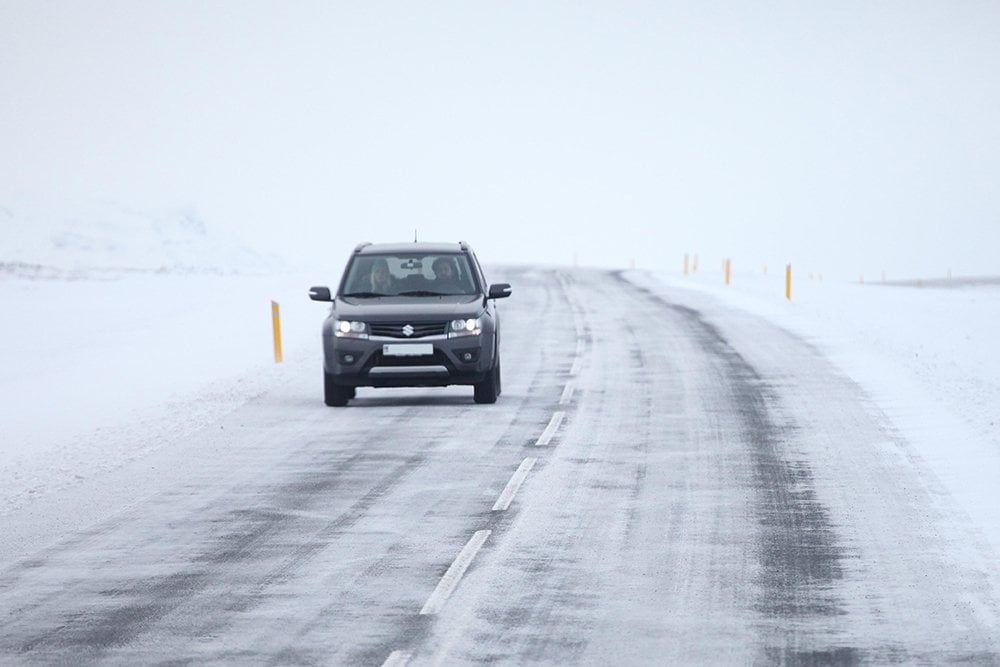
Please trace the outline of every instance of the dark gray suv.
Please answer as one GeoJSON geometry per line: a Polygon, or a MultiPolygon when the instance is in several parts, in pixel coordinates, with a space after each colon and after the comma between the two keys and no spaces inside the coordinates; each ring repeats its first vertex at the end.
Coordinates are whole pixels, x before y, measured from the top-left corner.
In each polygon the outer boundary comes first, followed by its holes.
{"type": "Polygon", "coordinates": [[[325,401],[328,406],[343,406],[355,396],[356,386],[378,387],[472,385],[476,403],[494,403],[501,392],[498,314],[494,299],[510,297],[511,285],[503,283],[488,286],[475,254],[466,243],[441,243],[359,244],[351,255],[335,296],[328,287],[311,287],[310,299],[334,304],[323,324],[324,376],[325,401]]]}

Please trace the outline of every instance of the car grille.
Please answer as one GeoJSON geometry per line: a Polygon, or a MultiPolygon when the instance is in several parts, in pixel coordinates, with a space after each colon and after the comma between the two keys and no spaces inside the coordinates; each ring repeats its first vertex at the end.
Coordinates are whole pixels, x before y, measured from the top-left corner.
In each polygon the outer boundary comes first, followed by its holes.
{"type": "Polygon", "coordinates": [[[413,339],[447,333],[448,322],[413,323],[409,322],[379,322],[370,324],[370,335],[406,339],[413,339]],[[412,335],[404,333],[404,327],[412,327],[412,335]]]}

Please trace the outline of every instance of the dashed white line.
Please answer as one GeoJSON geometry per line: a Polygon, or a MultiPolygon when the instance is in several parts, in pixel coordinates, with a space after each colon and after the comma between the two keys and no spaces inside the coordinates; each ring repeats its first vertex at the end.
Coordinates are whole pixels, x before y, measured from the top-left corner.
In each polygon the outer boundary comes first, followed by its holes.
{"type": "Polygon", "coordinates": [[[514,497],[530,471],[537,461],[536,458],[529,457],[524,459],[498,498],[491,511],[506,511],[509,507],[514,497]]]}
{"type": "Polygon", "coordinates": [[[467,569],[487,538],[491,535],[491,530],[480,530],[475,533],[470,540],[463,548],[455,560],[449,568],[421,610],[419,615],[426,615],[437,614],[443,607],[445,603],[455,589],[467,569]]]}
{"type": "Polygon", "coordinates": [[[559,404],[563,405],[567,404],[571,402],[575,387],[573,381],[568,381],[565,386],[559,401],[559,404]]]}
{"type": "Polygon", "coordinates": [[[578,337],[577,340],[576,349],[574,355],[574,361],[570,371],[570,374],[574,376],[579,374],[583,361],[583,355],[585,347],[585,342],[582,337],[578,337]]]}
{"type": "Polygon", "coordinates": [[[560,411],[554,413],[548,425],[535,443],[535,446],[544,446],[549,444],[563,420],[566,412],[560,411]]]}
{"type": "Polygon", "coordinates": [[[398,650],[392,652],[385,661],[382,667],[405,667],[412,657],[412,652],[402,651],[398,650]]]}

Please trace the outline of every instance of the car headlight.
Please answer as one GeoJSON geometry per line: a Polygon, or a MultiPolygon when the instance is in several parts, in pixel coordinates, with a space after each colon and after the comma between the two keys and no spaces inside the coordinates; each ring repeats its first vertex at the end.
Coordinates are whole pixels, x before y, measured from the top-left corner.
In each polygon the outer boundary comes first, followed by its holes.
{"type": "Polygon", "coordinates": [[[355,338],[368,338],[368,325],[364,322],[358,321],[336,320],[334,327],[336,337],[355,338]]]}
{"type": "Polygon", "coordinates": [[[455,337],[476,335],[480,335],[482,331],[482,318],[471,318],[467,319],[456,319],[451,321],[449,327],[449,337],[455,337]]]}

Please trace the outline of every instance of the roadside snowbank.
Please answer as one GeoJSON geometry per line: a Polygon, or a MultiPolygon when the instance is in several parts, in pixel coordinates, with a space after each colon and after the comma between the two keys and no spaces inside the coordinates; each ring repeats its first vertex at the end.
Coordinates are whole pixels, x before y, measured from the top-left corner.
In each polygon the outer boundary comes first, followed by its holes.
{"type": "Polygon", "coordinates": [[[32,495],[54,490],[119,464],[213,420],[283,380],[283,367],[273,363],[270,300],[280,303],[284,353],[287,361],[306,355],[319,359],[318,323],[325,311],[307,300],[308,277],[289,275],[263,276],[230,276],[153,274],[124,276],[113,280],[38,281],[0,277],[0,297],[6,313],[0,339],[0,394],[6,414],[0,425],[0,515],[20,505],[32,495]]]}
{"type": "Polygon", "coordinates": [[[0,337],[0,396],[5,412],[0,424],[0,516],[22,505],[33,497],[64,488],[169,443],[248,401],[282,379],[282,369],[273,362],[270,301],[280,303],[286,360],[303,354],[318,355],[318,321],[323,315],[306,297],[311,277],[280,272],[280,263],[215,232],[191,210],[139,211],[107,202],[45,202],[17,200],[0,203],[0,298],[4,311],[0,337]]]}

